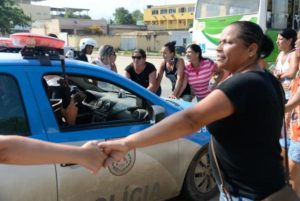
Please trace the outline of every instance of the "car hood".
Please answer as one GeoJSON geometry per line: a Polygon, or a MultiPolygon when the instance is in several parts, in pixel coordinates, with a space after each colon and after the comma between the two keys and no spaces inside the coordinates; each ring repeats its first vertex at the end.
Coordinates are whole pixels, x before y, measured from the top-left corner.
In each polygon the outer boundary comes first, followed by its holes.
{"type": "Polygon", "coordinates": [[[194,103],[185,101],[181,99],[179,99],[165,98],[163,99],[175,106],[181,110],[191,107],[196,104],[194,103]]]}
{"type": "MultiPolygon", "coordinates": [[[[206,127],[207,126],[205,126],[201,128],[196,132],[190,135],[183,137],[186,139],[195,143],[202,145],[202,146],[208,144],[211,136],[209,132],[206,127]]],[[[191,107],[196,104],[192,102],[188,102],[181,99],[176,99],[164,98],[166,101],[170,103],[176,107],[181,110],[183,110],[187,108],[191,107]]]]}

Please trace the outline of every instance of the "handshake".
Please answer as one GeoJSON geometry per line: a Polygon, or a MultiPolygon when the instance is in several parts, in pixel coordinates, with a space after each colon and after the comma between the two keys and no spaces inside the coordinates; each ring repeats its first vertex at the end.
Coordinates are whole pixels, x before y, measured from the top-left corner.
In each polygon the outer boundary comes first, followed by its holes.
{"type": "Polygon", "coordinates": [[[106,167],[114,161],[119,161],[124,158],[126,154],[130,149],[126,142],[126,138],[103,142],[91,141],[84,144],[80,147],[76,146],[52,143],[29,138],[25,137],[9,135],[0,135],[0,164],[28,165],[47,164],[51,163],[62,164],[79,164],[94,173],[98,172],[102,167],[106,167]]]}
{"type": "Polygon", "coordinates": [[[78,154],[78,160],[77,164],[81,165],[89,170],[93,173],[97,173],[102,167],[106,168],[107,167],[114,162],[119,161],[125,157],[127,153],[130,149],[128,145],[127,146],[124,139],[117,139],[119,140],[105,141],[106,142],[91,141],[86,143],[80,147],[80,151],[78,154]]]}

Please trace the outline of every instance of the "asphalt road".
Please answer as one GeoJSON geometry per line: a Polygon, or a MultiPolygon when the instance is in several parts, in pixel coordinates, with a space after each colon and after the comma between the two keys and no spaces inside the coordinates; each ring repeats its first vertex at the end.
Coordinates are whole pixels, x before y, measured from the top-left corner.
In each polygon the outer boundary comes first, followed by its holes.
{"type": "MultiPolygon", "coordinates": [[[[124,75],[124,68],[132,62],[132,60],[130,56],[121,56],[119,55],[117,56],[116,65],[118,69],[118,73],[124,75]]],[[[170,95],[171,95],[171,84],[169,80],[164,76],[161,84],[162,92],[162,97],[166,97],[170,95]]],[[[159,66],[162,59],[161,57],[149,57],[148,56],[147,61],[155,65],[156,69],[159,66]]],[[[173,199],[167,201],[190,201],[180,196],[173,199]]],[[[209,200],[210,201],[218,201],[218,196],[213,199],[209,200]]]]}

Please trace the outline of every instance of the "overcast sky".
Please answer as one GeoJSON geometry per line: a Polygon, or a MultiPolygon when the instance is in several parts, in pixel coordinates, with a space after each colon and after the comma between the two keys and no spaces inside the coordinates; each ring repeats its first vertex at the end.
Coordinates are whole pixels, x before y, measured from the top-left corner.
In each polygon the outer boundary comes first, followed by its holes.
{"type": "Polygon", "coordinates": [[[193,3],[197,1],[195,0],[140,0],[47,0],[45,1],[40,2],[36,3],[32,3],[38,5],[44,5],[54,7],[66,7],[81,8],[90,9],[89,14],[93,19],[98,19],[102,18],[109,19],[109,18],[113,19],[113,12],[114,14],[116,8],[123,7],[131,12],[138,9],[142,11],[146,8],[146,6],[150,4],[153,5],[177,4],[186,3],[193,3]]]}

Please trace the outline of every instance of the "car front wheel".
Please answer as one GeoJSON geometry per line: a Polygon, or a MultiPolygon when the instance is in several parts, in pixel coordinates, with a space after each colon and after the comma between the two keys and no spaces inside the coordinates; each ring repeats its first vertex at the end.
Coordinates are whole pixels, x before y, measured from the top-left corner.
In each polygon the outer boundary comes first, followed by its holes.
{"type": "Polygon", "coordinates": [[[182,190],[183,195],[189,199],[189,200],[196,201],[200,201],[209,200],[215,197],[218,193],[218,188],[214,178],[212,174],[212,171],[210,165],[210,159],[208,153],[208,145],[205,145],[204,147],[200,149],[198,153],[195,156],[190,164],[187,172],[185,178],[182,190]]]}

